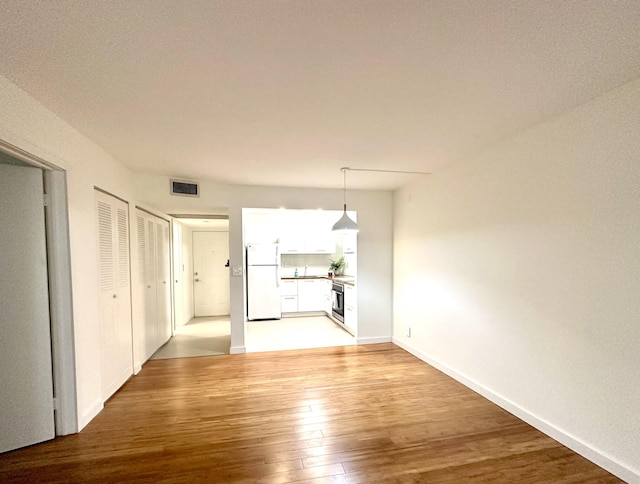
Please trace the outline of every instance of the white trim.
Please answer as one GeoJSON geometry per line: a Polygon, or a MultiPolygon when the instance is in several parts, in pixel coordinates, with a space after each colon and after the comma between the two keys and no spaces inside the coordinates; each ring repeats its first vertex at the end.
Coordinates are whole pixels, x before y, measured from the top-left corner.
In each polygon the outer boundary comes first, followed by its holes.
{"type": "MultiPolygon", "coordinates": [[[[66,171],[53,163],[34,154],[31,150],[36,151],[37,147],[29,144],[28,151],[0,138],[0,151],[43,170],[45,187],[49,203],[45,206],[46,218],[47,255],[49,287],[52,360],[52,370],[54,381],[54,389],[57,405],[54,417],[55,423],[56,435],[65,435],[79,431],[82,425],[78,417],[76,383],[73,314],[73,306],[71,284],[71,264],[68,221],[68,205],[66,185],[66,171]]],[[[57,162],[57,158],[47,153],[47,158],[57,162]]]]}
{"type": "Polygon", "coordinates": [[[52,361],[52,368],[57,405],[55,415],[56,435],[68,435],[78,431],[74,335],[69,236],[66,183],[66,171],[44,170],[44,181],[49,203],[45,208],[46,217],[47,248],[50,306],[52,361]]]}
{"type": "Polygon", "coordinates": [[[33,166],[35,166],[44,170],[60,170],[60,168],[52,163],[43,159],[8,142],[0,138],[0,150],[7,154],[27,163],[33,166]]]}
{"type": "Polygon", "coordinates": [[[248,351],[246,351],[246,346],[233,346],[231,347],[230,348],[230,354],[244,354],[248,351]]]}
{"type": "Polygon", "coordinates": [[[393,343],[430,365],[471,389],[507,411],[599,466],[627,482],[640,482],[640,472],[624,465],[617,460],[539,417],[532,414],[515,403],[495,393],[481,384],[471,379],[433,358],[394,337],[393,343]]]}
{"type": "Polygon", "coordinates": [[[361,345],[376,344],[387,343],[392,342],[392,338],[390,337],[368,337],[364,338],[357,338],[356,340],[356,344],[361,345]]]}
{"type": "Polygon", "coordinates": [[[104,407],[104,405],[101,399],[97,399],[82,415],[78,431],[82,430],[82,429],[102,411],[104,407]]]}
{"type": "Polygon", "coordinates": [[[134,363],[134,367],[133,369],[134,375],[137,375],[142,369],[142,364],[138,362],[136,363],[134,363]]]}

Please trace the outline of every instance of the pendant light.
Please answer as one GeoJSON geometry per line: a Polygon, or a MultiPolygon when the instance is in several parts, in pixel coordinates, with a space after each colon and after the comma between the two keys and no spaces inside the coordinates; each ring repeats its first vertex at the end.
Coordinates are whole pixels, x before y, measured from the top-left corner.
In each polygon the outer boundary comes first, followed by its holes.
{"type": "Polygon", "coordinates": [[[348,217],[347,213],[346,194],[346,172],[350,168],[344,167],[340,169],[343,173],[343,189],[344,201],[343,214],[341,218],[333,225],[332,231],[337,232],[358,232],[358,227],[356,223],[348,217]]]}

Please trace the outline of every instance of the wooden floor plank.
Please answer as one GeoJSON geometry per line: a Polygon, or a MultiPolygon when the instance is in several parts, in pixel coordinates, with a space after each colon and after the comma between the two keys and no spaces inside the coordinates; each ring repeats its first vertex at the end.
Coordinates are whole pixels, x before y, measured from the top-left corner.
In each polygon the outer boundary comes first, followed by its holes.
{"type": "Polygon", "coordinates": [[[259,353],[151,361],[108,402],[103,410],[81,433],[0,455],[0,482],[172,482],[277,483],[298,482],[319,483],[414,482],[447,483],[472,482],[564,483],[621,481],[445,375],[392,344],[382,344],[268,353],[259,353]]]}

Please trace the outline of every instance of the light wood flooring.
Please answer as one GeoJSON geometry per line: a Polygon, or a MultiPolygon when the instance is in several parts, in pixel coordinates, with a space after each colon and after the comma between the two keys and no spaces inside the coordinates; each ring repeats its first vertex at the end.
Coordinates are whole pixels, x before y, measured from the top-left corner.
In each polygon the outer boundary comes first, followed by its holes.
{"type": "Polygon", "coordinates": [[[320,483],[451,483],[474,482],[511,483],[604,483],[621,481],[393,344],[382,344],[148,361],[140,372],[107,402],[105,409],[80,433],[0,455],[0,482],[75,482],[278,483],[297,482],[320,483]]]}

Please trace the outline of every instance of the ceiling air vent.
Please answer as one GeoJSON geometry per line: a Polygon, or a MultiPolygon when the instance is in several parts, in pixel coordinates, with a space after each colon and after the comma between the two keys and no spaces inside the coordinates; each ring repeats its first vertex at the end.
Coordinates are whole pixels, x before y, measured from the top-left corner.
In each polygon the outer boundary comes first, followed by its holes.
{"type": "Polygon", "coordinates": [[[182,196],[199,197],[200,193],[199,188],[199,184],[194,182],[179,180],[172,179],[170,182],[170,193],[173,195],[182,196]]]}

